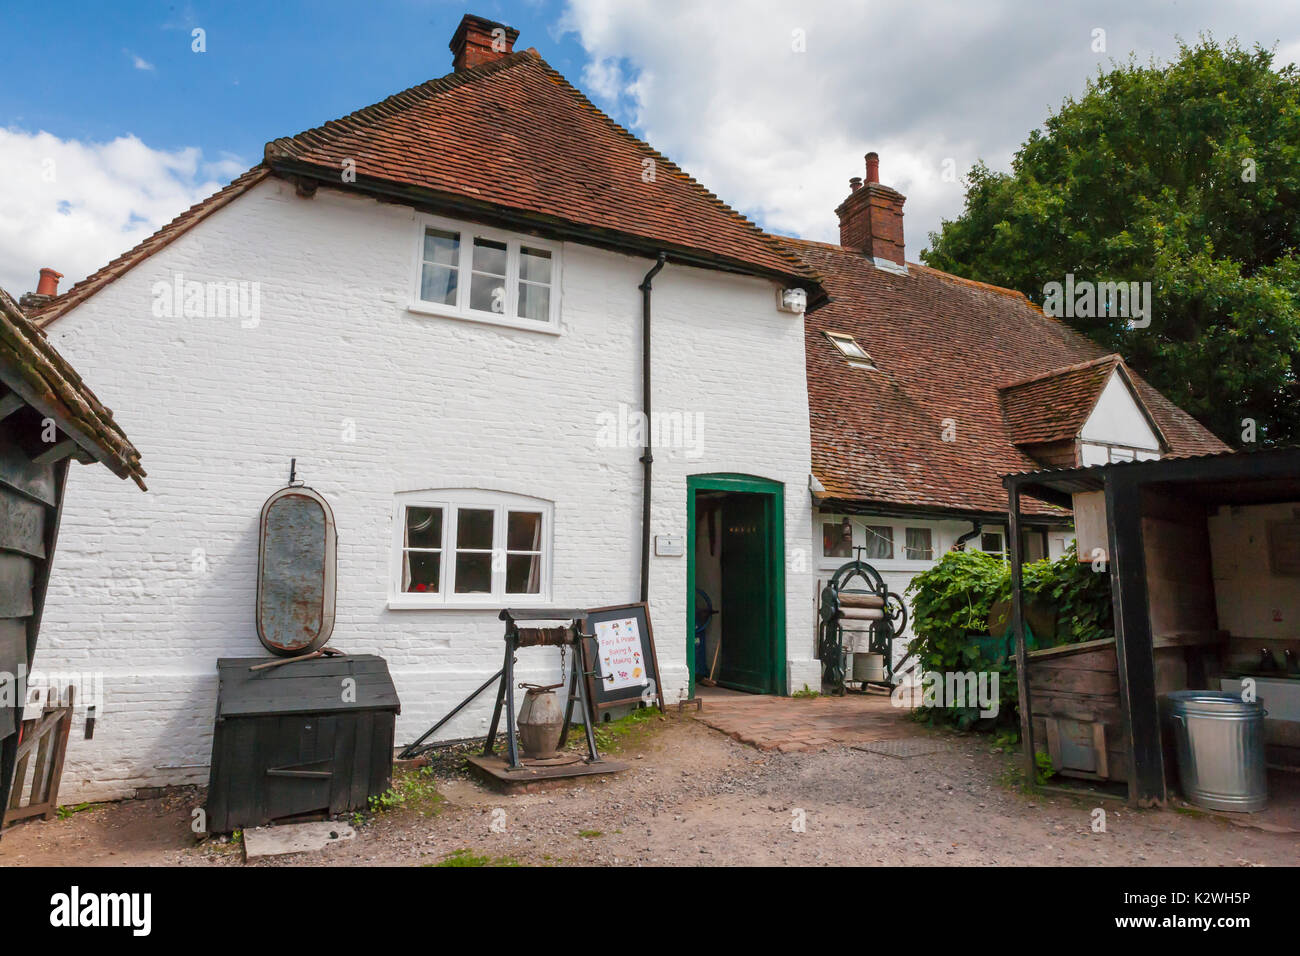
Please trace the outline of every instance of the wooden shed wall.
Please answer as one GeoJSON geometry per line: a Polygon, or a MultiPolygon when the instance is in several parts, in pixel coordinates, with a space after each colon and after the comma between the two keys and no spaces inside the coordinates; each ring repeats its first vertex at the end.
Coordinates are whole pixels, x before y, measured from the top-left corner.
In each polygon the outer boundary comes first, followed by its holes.
{"type": "MultiPolygon", "coordinates": [[[[1039,750],[1048,751],[1048,718],[1083,723],[1099,723],[1104,726],[1106,746],[1107,779],[1126,779],[1128,774],[1128,749],[1124,733],[1115,642],[1114,638],[1031,652],[1028,658],[1034,740],[1039,750]]],[[[1063,775],[1089,776],[1062,770],[1063,775]]]]}
{"type": "MultiPolygon", "coordinates": [[[[18,439],[17,415],[0,422],[0,672],[15,676],[31,668],[58,524],[58,511],[68,467],[68,459],[47,464],[33,461],[18,439]]],[[[17,731],[21,706],[14,686],[0,710],[0,806],[6,805],[18,741],[17,731]]]]}

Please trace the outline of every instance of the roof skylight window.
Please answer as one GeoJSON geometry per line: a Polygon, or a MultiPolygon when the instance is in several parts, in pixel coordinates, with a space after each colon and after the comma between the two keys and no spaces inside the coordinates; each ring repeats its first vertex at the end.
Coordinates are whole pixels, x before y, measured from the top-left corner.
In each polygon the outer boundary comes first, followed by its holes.
{"type": "Polygon", "coordinates": [[[872,370],[876,369],[874,361],[870,355],[856,341],[854,336],[844,333],[826,331],[825,334],[831,342],[847,359],[850,367],[872,370]]]}

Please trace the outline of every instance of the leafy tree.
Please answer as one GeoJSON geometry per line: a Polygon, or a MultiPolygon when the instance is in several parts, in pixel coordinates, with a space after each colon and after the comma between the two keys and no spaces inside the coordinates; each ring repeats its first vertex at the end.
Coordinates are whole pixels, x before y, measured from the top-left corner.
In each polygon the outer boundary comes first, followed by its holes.
{"type": "Polygon", "coordinates": [[[1233,40],[1222,46],[1204,37],[1168,64],[1121,64],[1090,79],[1080,99],[1068,98],[1018,150],[1008,175],[978,164],[968,173],[964,213],[931,235],[925,263],[953,273],[1018,289],[1042,305],[1046,282],[1064,282],[1066,274],[1095,282],[1152,282],[1151,326],[1133,329],[1121,316],[1063,319],[1109,350],[1121,352],[1140,373],[1229,444],[1249,443],[1245,418],[1257,423],[1256,440],[1270,444],[1300,440],[1300,128],[1300,75],[1292,64],[1275,69],[1273,53],[1258,46],[1246,51],[1233,40]]]}

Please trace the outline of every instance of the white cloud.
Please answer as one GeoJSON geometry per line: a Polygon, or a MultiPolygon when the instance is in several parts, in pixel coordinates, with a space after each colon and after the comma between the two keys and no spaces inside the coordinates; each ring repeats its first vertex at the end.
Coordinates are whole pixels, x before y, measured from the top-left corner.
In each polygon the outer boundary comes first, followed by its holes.
{"type": "Polygon", "coordinates": [[[942,219],[959,215],[965,194],[960,182],[944,181],[946,159],[962,177],[978,159],[1005,170],[1017,146],[1067,95],[1077,95],[1096,70],[1135,51],[1139,60],[1176,53],[1176,37],[1193,41],[1201,31],[1272,47],[1283,37],[1279,60],[1295,59],[1300,12],[1253,4],[1249,23],[1231,6],[1203,0],[1151,7],[1124,0],[1096,0],[1077,9],[1039,2],[926,0],[887,4],[832,0],[716,2],[693,0],[569,0],[559,29],[576,34],[589,59],[580,81],[597,102],[729,202],[773,230],[834,242],[839,236],[834,209],[848,194],[848,178],[864,175],[864,154],[871,149],[881,154],[881,180],[907,195],[905,226],[908,255],[914,260],[942,219]],[[1093,29],[1106,29],[1107,53],[1092,52],[1093,29]],[[803,30],[805,52],[795,52],[794,30],[803,30]]]}
{"type": "Polygon", "coordinates": [[[49,133],[0,128],[0,253],[0,285],[16,297],[35,288],[39,267],[49,266],[64,274],[61,290],[104,265],[248,167],[230,153],[206,163],[197,147],[171,151],[152,149],[133,136],[124,136],[103,144],[61,139],[49,133]]]}
{"type": "Polygon", "coordinates": [[[134,69],[145,71],[155,71],[155,66],[138,55],[129,51],[123,51],[131,58],[134,69]]]}

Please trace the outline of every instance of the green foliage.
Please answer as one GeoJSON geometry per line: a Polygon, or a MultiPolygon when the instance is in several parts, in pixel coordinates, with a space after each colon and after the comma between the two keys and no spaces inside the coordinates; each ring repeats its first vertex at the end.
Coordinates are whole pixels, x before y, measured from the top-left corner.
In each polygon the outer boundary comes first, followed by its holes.
{"type": "MultiPolygon", "coordinates": [[[[369,798],[368,807],[372,815],[401,808],[418,810],[422,815],[438,815],[445,798],[436,790],[436,781],[429,768],[425,767],[399,775],[387,791],[369,798]]],[[[354,822],[358,822],[360,815],[354,814],[354,822]]]]}
{"type": "Polygon", "coordinates": [[[810,689],[808,685],[804,684],[802,689],[791,694],[791,697],[798,699],[811,699],[819,697],[820,692],[810,689]]]}
{"type": "Polygon", "coordinates": [[[1173,63],[1141,66],[1131,60],[1091,79],[1080,99],[1068,99],[1020,146],[1008,175],[978,164],[967,175],[965,209],[955,221],[945,221],[922,257],[930,266],[1019,290],[1041,304],[1045,282],[1063,282],[1067,273],[1095,282],[1151,281],[1154,317],[1150,328],[1132,329],[1119,317],[1064,319],[1105,348],[1120,352],[1159,389],[1230,444],[1242,443],[1244,417],[1258,421],[1260,441],[1271,444],[1300,440],[1300,192],[1300,73],[1291,65],[1275,69],[1271,51],[1203,38],[1194,47],[1183,44],[1173,63]]]}
{"type": "Polygon", "coordinates": [[[1035,775],[1037,784],[1041,786],[1047,782],[1051,777],[1055,776],[1056,772],[1050,756],[1047,752],[1040,751],[1035,752],[1035,775]]]}
{"type": "Polygon", "coordinates": [[[467,849],[461,849],[452,852],[433,866],[450,868],[459,867],[516,867],[520,865],[518,861],[510,857],[502,857],[494,858],[484,855],[478,855],[467,849]]]}
{"type": "Polygon", "coordinates": [[[625,746],[642,738],[650,729],[650,722],[657,720],[661,721],[666,719],[655,706],[640,706],[615,721],[596,723],[593,729],[598,748],[602,753],[619,751],[625,746]]]}
{"type": "MultiPolygon", "coordinates": [[[[1005,562],[981,551],[950,551],[933,567],[915,577],[909,585],[914,637],[908,650],[916,655],[922,672],[999,672],[999,718],[1005,721],[1013,714],[1018,691],[1013,667],[1004,659],[1004,644],[989,639],[987,622],[992,605],[1009,579],[1005,562]]],[[[918,719],[951,723],[962,729],[974,727],[980,719],[977,706],[926,708],[917,712],[918,719]]]]}
{"type": "Polygon", "coordinates": [[[993,745],[995,748],[1004,750],[1013,748],[1019,745],[1020,741],[1020,734],[1018,729],[1011,728],[997,733],[994,738],[993,745]]]}
{"type": "MultiPolygon", "coordinates": [[[[1068,644],[1114,637],[1112,594],[1109,574],[1095,569],[1092,564],[1078,561],[1075,543],[1071,543],[1066,552],[1056,561],[1041,561],[1023,566],[1023,588],[1028,597],[1055,608],[1057,615],[1057,644],[1068,644]]],[[[1000,595],[1009,600],[1011,596],[1009,568],[1000,595]]]]}
{"type": "MultiPolygon", "coordinates": [[[[1011,599],[1010,566],[999,558],[980,551],[950,551],[932,568],[916,576],[909,586],[914,637],[908,648],[918,659],[922,672],[999,672],[999,716],[984,723],[1014,723],[1019,702],[1014,659],[1004,633],[989,634],[988,620],[994,603],[1011,599]]],[[[1078,562],[1074,544],[1056,561],[1044,560],[1023,566],[1022,575],[1024,597],[1054,609],[1057,621],[1057,643],[1074,643],[1113,637],[1113,616],[1109,575],[1078,562]]],[[[965,730],[980,723],[977,707],[927,708],[917,714],[920,719],[951,723],[965,730]]]]}
{"type": "Polygon", "coordinates": [[[949,551],[935,566],[914,577],[907,590],[911,600],[912,627],[920,642],[914,641],[912,649],[920,652],[922,665],[929,670],[968,670],[971,664],[982,660],[982,654],[966,638],[973,633],[987,633],[987,620],[993,603],[1008,577],[1006,564],[998,558],[981,551],[949,551]]]}

